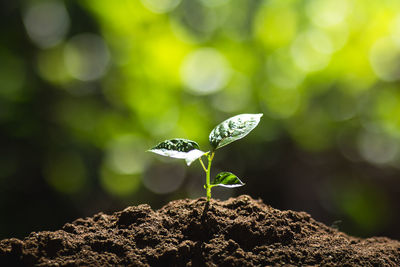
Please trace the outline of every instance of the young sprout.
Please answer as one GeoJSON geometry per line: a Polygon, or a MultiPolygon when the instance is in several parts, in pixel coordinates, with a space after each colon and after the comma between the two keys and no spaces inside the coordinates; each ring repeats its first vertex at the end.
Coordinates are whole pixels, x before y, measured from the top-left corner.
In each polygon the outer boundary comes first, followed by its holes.
{"type": "Polygon", "coordinates": [[[211,188],[218,186],[228,187],[231,188],[243,186],[244,184],[237,176],[229,172],[220,172],[211,182],[211,166],[216,150],[244,137],[254,129],[258,124],[263,114],[240,114],[226,120],[215,127],[211,132],[209,136],[209,141],[211,146],[211,150],[207,152],[201,151],[198,144],[195,142],[190,140],[179,138],[170,139],[160,143],[148,151],[164,156],[181,159],[185,159],[187,165],[189,165],[198,159],[202,167],[206,174],[206,183],[204,187],[206,190],[207,201],[209,201],[211,197],[211,188]],[[204,156],[208,159],[207,167],[203,162],[202,157],[204,156]]]}

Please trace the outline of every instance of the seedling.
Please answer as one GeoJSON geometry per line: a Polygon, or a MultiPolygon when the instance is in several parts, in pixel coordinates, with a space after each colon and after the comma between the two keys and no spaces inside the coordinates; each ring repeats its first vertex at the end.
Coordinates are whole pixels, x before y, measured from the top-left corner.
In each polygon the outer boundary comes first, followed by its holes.
{"type": "Polygon", "coordinates": [[[218,186],[231,188],[243,186],[244,184],[238,177],[230,172],[222,172],[216,175],[215,179],[212,181],[210,180],[212,160],[213,160],[216,150],[244,137],[254,129],[258,124],[263,114],[242,114],[230,118],[217,125],[211,132],[209,136],[209,141],[211,145],[211,150],[207,152],[201,151],[198,144],[195,141],[179,138],[170,139],[162,142],[148,151],[164,156],[181,159],[185,159],[187,165],[189,165],[198,159],[202,167],[206,174],[206,183],[204,187],[206,190],[207,201],[209,201],[211,197],[211,188],[218,186]],[[204,155],[208,161],[207,167],[203,162],[202,158],[204,155]]]}

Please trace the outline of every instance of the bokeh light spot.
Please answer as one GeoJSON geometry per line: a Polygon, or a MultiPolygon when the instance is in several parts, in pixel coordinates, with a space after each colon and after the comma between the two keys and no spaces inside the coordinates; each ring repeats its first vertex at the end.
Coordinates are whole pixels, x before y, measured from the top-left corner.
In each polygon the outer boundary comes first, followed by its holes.
{"type": "Polygon", "coordinates": [[[172,11],[174,9],[180,4],[181,0],[141,0],[142,4],[151,11],[155,13],[164,13],[172,11]]]}
{"type": "Polygon", "coordinates": [[[86,81],[90,81],[95,80],[103,76],[107,69],[110,58],[108,47],[104,41],[100,36],[89,33],[77,35],[70,39],[66,45],[64,52],[64,58],[67,69],[71,76],[79,80],[86,81]]]}
{"type": "Polygon", "coordinates": [[[55,45],[61,42],[64,38],[68,31],[70,23],[69,16],[63,3],[59,1],[37,1],[27,8],[24,17],[24,24],[30,38],[39,46],[43,48],[47,48],[55,45]]]}
{"type": "Polygon", "coordinates": [[[155,165],[148,169],[143,178],[143,184],[150,190],[155,193],[160,194],[164,194],[171,193],[178,189],[182,184],[184,180],[185,176],[185,170],[183,164],[172,164],[170,162],[166,163],[162,163],[155,165]]]}
{"type": "Polygon", "coordinates": [[[217,16],[222,14],[221,13],[217,14],[216,10],[212,8],[205,6],[202,2],[198,1],[184,1],[182,4],[182,21],[188,30],[192,32],[198,41],[203,41],[209,39],[211,34],[217,29],[219,25],[223,22],[224,16],[217,16]]]}
{"type": "Polygon", "coordinates": [[[124,174],[118,173],[110,169],[107,164],[103,164],[100,171],[100,181],[102,186],[105,191],[113,195],[120,197],[126,197],[135,193],[139,188],[141,179],[140,178],[141,174],[124,174]]]}
{"type": "Polygon", "coordinates": [[[400,14],[393,19],[393,20],[392,24],[390,28],[391,36],[396,42],[399,47],[400,45],[400,14]]]}
{"type": "Polygon", "coordinates": [[[311,21],[315,24],[322,27],[327,27],[336,25],[342,22],[346,18],[350,11],[351,7],[351,0],[311,0],[306,7],[307,9],[307,14],[311,21]]]}
{"type": "Polygon", "coordinates": [[[308,31],[308,38],[309,38],[312,45],[315,50],[323,54],[330,54],[332,53],[334,49],[330,38],[325,32],[320,30],[316,28],[313,28],[308,31]]]}
{"type": "Polygon", "coordinates": [[[148,149],[145,145],[144,139],[136,137],[132,135],[126,135],[115,139],[109,144],[106,153],[106,162],[107,166],[115,172],[121,174],[135,174],[143,172],[147,159],[147,155],[145,151],[148,149]]]}
{"type": "Polygon", "coordinates": [[[38,70],[41,77],[46,80],[54,83],[63,84],[71,80],[71,78],[67,70],[63,60],[63,46],[57,46],[50,49],[43,50],[38,53],[37,60],[38,70]]]}
{"type": "Polygon", "coordinates": [[[231,74],[229,63],[221,53],[215,49],[211,48],[201,48],[189,54],[184,61],[181,68],[181,77],[188,90],[194,94],[203,95],[214,93],[224,88],[229,81],[231,74]]]}
{"type": "Polygon", "coordinates": [[[373,69],[376,75],[381,79],[385,81],[396,81],[400,79],[400,45],[392,39],[394,38],[387,37],[379,39],[375,42],[370,51],[370,62],[373,69]]]}
{"type": "Polygon", "coordinates": [[[364,159],[374,164],[386,164],[393,160],[397,154],[399,150],[399,146],[397,141],[382,134],[369,132],[362,132],[358,139],[358,148],[361,155],[364,159]]]}
{"type": "Polygon", "coordinates": [[[330,60],[330,55],[319,51],[323,50],[327,50],[331,48],[323,46],[328,44],[330,45],[326,38],[321,39],[320,35],[316,35],[313,31],[308,31],[298,35],[298,36],[291,46],[291,54],[296,65],[304,71],[307,72],[313,72],[321,70],[325,68],[329,64],[330,60]]]}

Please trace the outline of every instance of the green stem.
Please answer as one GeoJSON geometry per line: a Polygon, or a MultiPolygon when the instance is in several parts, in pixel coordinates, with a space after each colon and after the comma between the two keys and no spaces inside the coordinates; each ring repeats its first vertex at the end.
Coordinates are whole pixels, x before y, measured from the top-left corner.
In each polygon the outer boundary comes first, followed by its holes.
{"type": "Polygon", "coordinates": [[[206,190],[207,202],[210,201],[211,195],[211,189],[212,187],[210,183],[210,182],[211,164],[214,156],[214,152],[212,152],[211,155],[207,155],[208,161],[208,166],[206,172],[206,184],[205,188],[206,190]]]}
{"type": "Polygon", "coordinates": [[[200,156],[199,160],[204,171],[207,172],[207,170],[200,156]]]}

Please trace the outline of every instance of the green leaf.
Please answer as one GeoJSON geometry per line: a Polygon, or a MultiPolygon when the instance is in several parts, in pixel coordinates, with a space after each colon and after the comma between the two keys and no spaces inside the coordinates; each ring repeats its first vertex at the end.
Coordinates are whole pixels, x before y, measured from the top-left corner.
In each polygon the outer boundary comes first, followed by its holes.
{"type": "Polygon", "coordinates": [[[239,187],[245,185],[237,176],[229,172],[221,172],[215,177],[214,181],[211,182],[211,186],[221,186],[230,188],[239,187]]]}
{"type": "Polygon", "coordinates": [[[200,150],[199,149],[199,145],[195,142],[190,140],[178,138],[173,138],[175,139],[166,140],[160,143],[156,146],[147,151],[164,156],[181,159],[185,159],[188,166],[193,162],[206,153],[200,150]]]}
{"type": "Polygon", "coordinates": [[[230,118],[221,123],[214,128],[209,135],[209,139],[210,143],[214,150],[218,149],[244,137],[255,128],[258,124],[263,114],[242,114],[230,118]]]}

